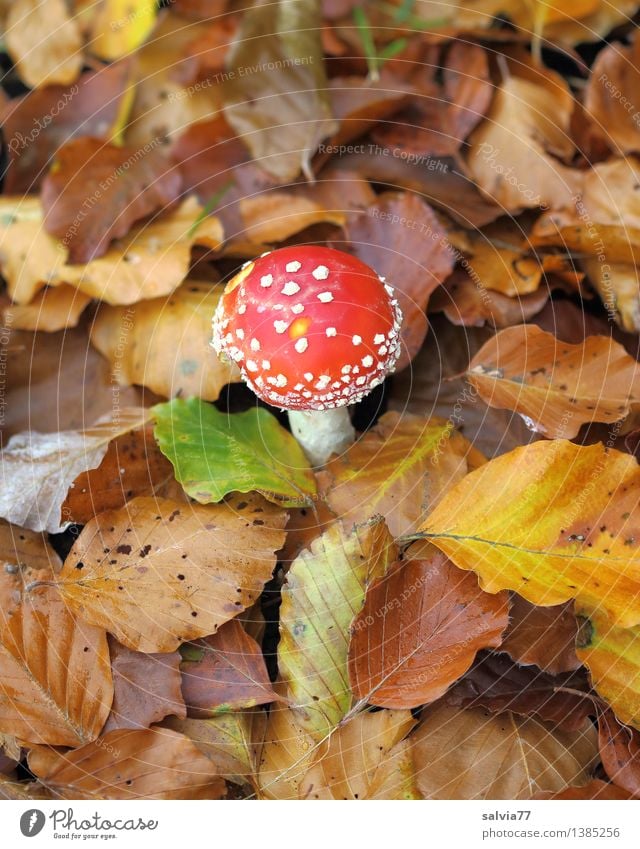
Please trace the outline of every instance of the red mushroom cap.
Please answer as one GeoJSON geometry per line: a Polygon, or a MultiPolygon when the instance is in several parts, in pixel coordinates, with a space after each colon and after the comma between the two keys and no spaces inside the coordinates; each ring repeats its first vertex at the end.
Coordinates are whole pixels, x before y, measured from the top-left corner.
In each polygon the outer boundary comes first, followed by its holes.
{"type": "Polygon", "coordinates": [[[218,354],[224,353],[240,367],[245,380],[255,394],[270,404],[286,409],[322,410],[351,404],[363,398],[393,369],[400,352],[401,313],[391,287],[368,266],[351,255],[325,247],[293,246],[270,252],[247,264],[228,284],[214,315],[212,344],[218,354]]]}

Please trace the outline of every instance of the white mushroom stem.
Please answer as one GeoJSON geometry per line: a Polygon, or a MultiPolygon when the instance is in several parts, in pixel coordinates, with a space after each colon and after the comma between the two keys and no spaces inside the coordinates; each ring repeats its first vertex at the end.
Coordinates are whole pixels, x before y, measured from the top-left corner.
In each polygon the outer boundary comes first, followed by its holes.
{"type": "Polygon", "coordinates": [[[350,446],[355,440],[355,429],[351,423],[347,405],[333,409],[315,411],[289,410],[289,421],[292,433],[303,449],[312,466],[323,466],[332,454],[340,453],[350,446]]]}

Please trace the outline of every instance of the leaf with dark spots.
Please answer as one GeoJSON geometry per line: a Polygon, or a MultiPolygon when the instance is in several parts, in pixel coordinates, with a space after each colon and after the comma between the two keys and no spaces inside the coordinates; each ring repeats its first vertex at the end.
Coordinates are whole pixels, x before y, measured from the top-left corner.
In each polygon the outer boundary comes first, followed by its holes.
{"type": "Polygon", "coordinates": [[[121,728],[146,728],[170,715],[183,718],[187,715],[181,690],[180,673],[180,655],[176,652],[164,654],[152,653],[146,654],[130,650],[110,637],[109,642],[114,688],[114,695],[110,713],[102,733],[121,728]]]}
{"type": "MultiPolygon", "coordinates": [[[[271,703],[280,699],[271,686],[263,656],[259,646],[246,632],[237,619],[232,619],[220,628],[216,634],[182,647],[181,652],[183,659],[180,667],[182,676],[182,691],[189,716],[193,718],[207,718],[217,713],[271,703]]],[[[230,608],[238,608],[235,602],[230,608]]]]}
{"type": "Polygon", "coordinates": [[[104,255],[113,239],[125,237],[135,222],[169,205],[178,198],[181,190],[181,179],[177,170],[172,170],[163,153],[150,145],[148,150],[114,145],[95,138],[85,138],[70,141],[57,151],[54,163],[42,186],[41,198],[45,215],[44,224],[47,232],[61,239],[68,249],[68,263],[86,263],[104,255]],[[87,204],[87,186],[97,186],[95,202],[87,204]]]}
{"type": "Polygon", "coordinates": [[[589,717],[596,713],[587,678],[583,671],[553,675],[544,672],[532,665],[524,667],[513,662],[506,654],[488,652],[480,655],[470,670],[446,696],[447,703],[460,708],[482,707],[499,714],[507,711],[525,716],[532,716],[569,730],[578,730],[585,727],[589,717]]]}

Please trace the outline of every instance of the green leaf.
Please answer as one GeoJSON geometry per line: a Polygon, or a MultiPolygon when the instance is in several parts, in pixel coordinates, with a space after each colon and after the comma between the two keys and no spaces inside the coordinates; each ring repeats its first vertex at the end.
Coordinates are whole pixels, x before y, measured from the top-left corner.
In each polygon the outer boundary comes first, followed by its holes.
{"type": "Polygon", "coordinates": [[[270,501],[285,506],[305,506],[316,492],[315,479],[302,450],[290,433],[281,426],[273,415],[263,408],[254,408],[242,413],[230,414],[219,412],[215,407],[195,398],[187,400],[178,399],[154,406],[153,411],[156,419],[155,436],[161,450],[173,465],[177,479],[189,496],[201,503],[219,502],[228,493],[257,491],[270,501]]]}
{"type": "Polygon", "coordinates": [[[284,694],[295,712],[298,724],[315,740],[322,740],[350,710],[353,701],[347,666],[351,624],[363,606],[367,587],[375,579],[383,576],[398,552],[384,521],[380,519],[358,527],[348,534],[338,522],[333,525],[295,559],[283,588],[280,615],[281,638],[278,649],[278,666],[286,690],[284,694]]]}
{"type": "Polygon", "coordinates": [[[283,182],[296,178],[302,170],[308,178],[312,177],[310,161],[320,141],[336,132],[338,124],[332,118],[322,50],[320,4],[315,0],[279,0],[271,3],[257,3],[243,14],[240,30],[230,51],[227,63],[229,77],[225,82],[225,117],[248,147],[259,166],[283,182]]]}

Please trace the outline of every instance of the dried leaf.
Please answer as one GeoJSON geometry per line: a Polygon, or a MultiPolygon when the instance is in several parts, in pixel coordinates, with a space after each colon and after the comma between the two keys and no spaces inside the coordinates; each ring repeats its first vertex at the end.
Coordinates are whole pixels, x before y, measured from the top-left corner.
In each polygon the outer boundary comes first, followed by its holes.
{"type": "Polygon", "coordinates": [[[69,142],[58,150],[52,168],[42,183],[41,198],[44,214],[44,227],[49,234],[60,239],[68,250],[67,263],[72,264],[87,263],[105,254],[113,240],[126,237],[134,223],[168,206],[179,197],[182,179],[176,170],[171,170],[167,159],[157,148],[150,145],[143,148],[120,146],[94,138],[84,137],[69,142]],[[87,187],[96,187],[88,202],[87,187]]]}
{"type": "MultiPolygon", "coordinates": [[[[267,799],[297,799],[300,785],[316,754],[322,744],[316,744],[311,736],[304,730],[300,711],[282,703],[276,703],[271,707],[259,748],[257,783],[260,796],[267,799]]],[[[286,692],[285,688],[276,686],[276,690],[282,694],[286,692]]]]}
{"type": "Polygon", "coordinates": [[[72,286],[62,284],[56,287],[48,287],[40,291],[29,304],[12,304],[3,310],[3,317],[6,324],[17,330],[23,330],[53,332],[63,329],[77,326],[82,313],[91,300],[91,296],[84,293],[72,286]]]}
{"type": "Polygon", "coordinates": [[[161,396],[187,398],[194,395],[205,400],[216,400],[225,384],[241,381],[240,372],[234,364],[224,362],[214,355],[211,348],[211,320],[221,292],[221,287],[212,287],[209,283],[187,280],[167,298],[155,298],[127,307],[103,305],[92,323],[91,342],[113,365],[115,379],[122,385],[143,384],[161,396]]]}
{"type": "Polygon", "coordinates": [[[272,191],[241,199],[239,203],[240,213],[245,223],[244,235],[258,244],[284,240],[308,227],[321,222],[328,222],[339,226],[345,223],[345,215],[340,211],[327,209],[320,203],[309,198],[282,191],[272,191]]]}
{"type": "Polygon", "coordinates": [[[640,474],[636,460],[623,452],[607,449],[600,443],[584,447],[562,440],[535,442],[492,460],[463,479],[447,493],[420,529],[459,567],[477,571],[483,588],[490,592],[511,588],[535,605],[552,606],[576,597],[582,605],[599,609],[622,627],[632,627],[640,622],[640,568],[635,541],[640,535],[636,528],[638,521],[637,491],[640,486],[640,474]]]}
{"type": "Polygon", "coordinates": [[[223,625],[214,635],[182,647],[182,661],[181,665],[182,689],[189,716],[193,718],[207,718],[219,712],[226,712],[270,703],[278,699],[270,683],[264,658],[259,646],[246,632],[238,620],[234,619],[223,625]]]}
{"type": "Polygon", "coordinates": [[[364,603],[366,589],[370,582],[383,575],[390,563],[395,559],[396,548],[383,521],[379,521],[354,529],[349,535],[337,524],[332,526],[293,562],[283,588],[280,615],[280,641],[278,649],[278,665],[290,704],[296,708],[295,722],[315,740],[322,740],[350,709],[352,700],[347,668],[349,629],[364,603]]]}
{"type": "Polygon", "coordinates": [[[114,687],[114,696],[110,714],[104,727],[102,733],[125,728],[146,728],[170,715],[184,718],[187,714],[181,690],[180,657],[177,651],[170,654],[148,654],[132,651],[111,637],[109,641],[114,687]]]}
{"type": "Polygon", "coordinates": [[[553,731],[535,719],[525,719],[509,714],[494,716],[483,710],[458,710],[440,705],[427,710],[421,724],[413,738],[416,781],[424,799],[530,799],[541,791],[559,791],[570,785],[586,783],[597,760],[597,748],[593,729],[574,732],[553,731]]]}
{"type": "Polygon", "coordinates": [[[478,650],[500,645],[502,632],[507,628],[509,607],[507,594],[489,595],[479,589],[476,578],[457,569],[433,546],[427,543],[416,543],[407,551],[407,559],[393,564],[382,578],[377,579],[368,590],[363,608],[353,621],[349,655],[349,676],[354,696],[362,701],[385,708],[412,708],[435,701],[470,667],[478,650]]]}
{"type": "Polygon", "coordinates": [[[134,52],[148,37],[154,26],[158,9],[155,0],[104,0],[99,5],[91,22],[89,40],[91,52],[104,60],[111,61],[134,52]]]}
{"type": "Polygon", "coordinates": [[[549,791],[537,794],[534,798],[539,799],[564,800],[607,800],[612,801],[625,800],[634,798],[631,794],[613,784],[598,779],[594,779],[587,784],[580,787],[575,787],[571,786],[563,790],[556,792],[549,791]]]}
{"type": "Polygon", "coordinates": [[[287,506],[305,505],[316,492],[316,482],[305,455],[297,442],[265,408],[255,407],[242,413],[225,414],[195,398],[185,401],[179,399],[154,407],[156,422],[155,436],[162,451],[173,464],[176,476],[189,496],[204,504],[220,500],[229,492],[259,492],[270,501],[287,506]]]}
{"type": "Polygon", "coordinates": [[[397,537],[414,532],[429,512],[453,484],[462,479],[469,469],[481,464],[483,459],[464,438],[454,430],[451,423],[437,418],[426,418],[390,412],[382,416],[375,427],[370,430],[342,455],[330,461],[322,478],[328,505],[347,525],[365,521],[375,515],[383,515],[392,534],[397,537]]]}
{"type": "Polygon", "coordinates": [[[572,671],[579,668],[582,662],[576,657],[575,644],[578,628],[576,617],[571,603],[547,607],[533,605],[520,596],[514,593],[511,600],[510,623],[504,637],[501,649],[521,665],[534,664],[546,672],[553,674],[572,671]]]}
{"type": "Polygon", "coordinates": [[[182,642],[215,633],[220,626],[253,603],[271,576],[275,563],[273,552],[281,547],[286,514],[257,497],[247,496],[242,499],[230,499],[222,505],[188,505],[161,498],[135,498],[120,510],[106,511],[87,524],[67,557],[57,585],[66,602],[89,622],[103,625],[122,643],[131,649],[148,652],[171,652],[182,642]]]}
{"type": "Polygon", "coordinates": [[[605,772],[613,782],[636,798],[640,797],[640,735],[638,731],[623,726],[617,720],[612,711],[607,710],[601,713],[598,718],[600,754],[605,772]]]}
{"type": "Polygon", "coordinates": [[[217,799],[225,794],[224,781],[218,776],[213,765],[187,737],[169,729],[156,728],[145,730],[122,729],[109,732],[90,744],[66,753],[44,748],[34,749],[29,756],[29,767],[36,776],[55,792],[58,798],[75,799],[217,799]]]}
{"type": "Polygon", "coordinates": [[[69,524],[69,519],[60,512],[74,479],[87,470],[99,466],[105,455],[111,440],[144,424],[148,417],[147,410],[134,408],[114,411],[115,418],[97,423],[84,431],[65,431],[47,434],[31,431],[13,435],[0,455],[3,472],[4,484],[0,490],[0,516],[17,525],[36,531],[44,530],[56,534],[69,524]]]}
{"type": "Polygon", "coordinates": [[[534,325],[521,325],[503,330],[486,343],[471,360],[467,372],[467,378],[488,405],[518,412],[531,429],[551,438],[574,438],[583,423],[596,421],[611,423],[624,419],[640,400],[640,370],[637,363],[620,344],[605,336],[590,336],[577,346],[565,343],[534,325]]]}

